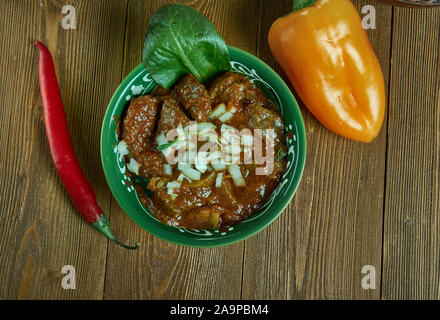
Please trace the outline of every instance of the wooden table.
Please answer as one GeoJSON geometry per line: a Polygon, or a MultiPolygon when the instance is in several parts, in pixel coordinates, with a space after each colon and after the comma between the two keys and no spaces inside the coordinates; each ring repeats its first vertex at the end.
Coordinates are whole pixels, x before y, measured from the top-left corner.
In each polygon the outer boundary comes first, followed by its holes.
{"type": "MultiPolygon", "coordinates": [[[[107,104],[121,80],[140,62],[143,39],[149,19],[166,0],[90,1],[56,1],[0,0],[0,95],[2,99],[0,148],[0,299],[357,299],[440,298],[440,31],[440,9],[423,10],[392,7],[373,0],[354,0],[358,9],[367,4],[375,6],[377,30],[367,30],[384,72],[388,97],[387,115],[380,135],[370,144],[353,142],[329,132],[301,105],[307,133],[308,150],[306,166],[300,187],[286,211],[266,229],[254,237],[230,246],[210,249],[185,248],[159,240],[141,229],[124,214],[113,197],[106,183],[100,162],[99,143],[101,124],[107,104]],[[136,251],[124,250],[90,228],[76,212],[52,164],[46,139],[37,76],[37,53],[33,45],[36,38],[46,43],[54,56],[70,129],[79,160],[96,191],[99,202],[110,218],[113,231],[125,242],[141,241],[141,248],[136,251]],[[64,30],[61,26],[62,6],[70,3],[76,8],[77,30],[64,30]],[[76,271],[76,290],[64,290],[61,285],[63,265],[73,265],[76,271]],[[375,268],[375,289],[364,289],[362,268],[367,265],[375,268]]],[[[212,20],[227,43],[245,50],[261,58],[287,79],[270,52],[266,40],[269,27],[274,20],[291,9],[291,0],[194,0],[189,3],[212,20]]]]}

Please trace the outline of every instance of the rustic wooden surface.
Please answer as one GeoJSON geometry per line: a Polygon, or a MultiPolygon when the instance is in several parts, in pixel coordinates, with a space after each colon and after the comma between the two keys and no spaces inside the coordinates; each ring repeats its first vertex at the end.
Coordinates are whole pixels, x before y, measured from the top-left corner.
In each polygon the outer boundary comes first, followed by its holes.
{"type": "MultiPolygon", "coordinates": [[[[120,81],[140,62],[143,39],[149,18],[166,0],[60,1],[0,0],[0,96],[3,100],[0,133],[0,248],[0,299],[423,299],[440,299],[440,90],[440,9],[426,10],[391,7],[373,0],[353,0],[359,11],[366,3],[375,6],[377,29],[368,32],[385,76],[389,104],[381,134],[370,144],[360,144],[337,136],[324,129],[301,104],[307,132],[308,154],[303,178],[295,197],[284,213],[266,229],[254,237],[230,246],[210,249],[185,248],[162,241],[146,233],[126,216],[111,195],[101,168],[99,149],[100,126],[107,104],[120,81]],[[139,251],[123,250],[91,229],[77,214],[52,165],[46,140],[37,77],[37,53],[32,44],[37,38],[46,43],[54,56],[69,126],[80,163],[96,192],[99,203],[109,215],[114,233],[125,241],[141,241],[139,251]],[[77,9],[77,30],[63,30],[61,7],[70,3],[77,9]],[[75,290],[63,290],[61,267],[72,264],[76,269],[77,281],[75,290]],[[361,285],[363,265],[375,266],[376,272],[376,290],[364,290],[361,285]]],[[[290,10],[292,0],[194,0],[187,2],[211,19],[228,44],[239,47],[261,58],[288,80],[271,55],[266,39],[272,21],[290,10]]]]}

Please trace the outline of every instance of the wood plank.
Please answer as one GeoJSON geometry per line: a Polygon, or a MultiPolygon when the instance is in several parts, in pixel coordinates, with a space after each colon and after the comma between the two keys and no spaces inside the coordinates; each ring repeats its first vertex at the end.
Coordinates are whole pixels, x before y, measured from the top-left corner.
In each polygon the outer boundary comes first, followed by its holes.
{"type": "Polygon", "coordinates": [[[117,26],[124,25],[125,3],[118,1],[94,2],[84,1],[20,1],[1,1],[0,65],[1,71],[0,96],[5,97],[1,114],[0,141],[4,147],[0,150],[0,160],[3,165],[0,169],[0,179],[4,182],[0,186],[0,244],[2,251],[0,258],[0,299],[100,299],[103,295],[107,240],[85,223],[75,210],[52,164],[46,139],[37,73],[38,55],[33,45],[37,38],[47,43],[54,57],[70,130],[79,160],[96,191],[99,202],[105,210],[109,209],[111,196],[100,168],[99,142],[100,124],[104,114],[107,98],[111,96],[113,87],[119,82],[122,59],[124,33],[117,26]],[[64,30],[61,26],[61,9],[64,4],[72,4],[77,10],[77,30],[64,30]],[[61,286],[62,275],[61,270],[64,265],[73,265],[76,269],[76,290],[64,290],[61,286]],[[115,66],[118,72],[114,73],[115,66]]]}
{"type": "MultiPolygon", "coordinates": [[[[306,165],[302,181],[294,198],[283,214],[268,228],[254,237],[246,241],[243,286],[243,299],[330,299],[343,298],[348,299],[379,298],[381,259],[381,252],[386,141],[386,122],[379,136],[371,144],[363,144],[345,139],[330,132],[317,122],[301,102],[301,107],[306,126],[308,149],[306,165]],[[361,285],[362,275],[361,270],[364,265],[375,266],[377,279],[376,290],[363,290],[361,285]]],[[[352,1],[359,10],[365,4],[373,5],[376,9],[377,17],[377,30],[368,30],[368,35],[377,54],[388,86],[389,58],[392,8],[377,1],[352,1]]],[[[278,18],[291,10],[291,0],[273,2],[263,0],[261,7],[260,34],[258,56],[280,73],[288,84],[287,78],[272,56],[267,44],[267,34],[271,24],[278,18]]]]}
{"type": "MultiPolygon", "coordinates": [[[[155,238],[141,229],[124,214],[114,200],[112,206],[112,222],[115,232],[126,237],[140,239],[141,247],[136,253],[129,252],[110,245],[106,275],[105,298],[110,299],[235,299],[240,298],[243,255],[243,242],[231,246],[209,249],[199,249],[177,246],[155,238]]],[[[257,25],[248,21],[257,21],[259,9],[257,0],[199,1],[186,2],[207,16],[215,25],[228,44],[239,47],[252,53],[256,51],[257,25]]],[[[131,1],[129,3],[125,49],[124,76],[141,62],[141,53],[145,31],[152,14],[162,5],[170,2],[165,0],[143,1],[131,1]]]]}
{"type": "MultiPolygon", "coordinates": [[[[391,67],[388,131],[385,123],[380,135],[372,144],[364,145],[340,138],[325,130],[301,104],[307,130],[308,154],[303,180],[293,201],[280,218],[260,234],[239,244],[215,249],[196,249],[179,247],[154,238],[139,228],[125,215],[111,196],[100,167],[99,144],[100,125],[108,101],[121,79],[140,62],[143,36],[150,17],[165,0],[141,1],[113,1],[100,2],[80,1],[18,1],[0,1],[0,11],[4,14],[0,22],[0,96],[5,97],[0,120],[0,141],[3,146],[0,153],[0,180],[0,247],[0,299],[64,299],[173,298],[177,299],[240,298],[270,299],[319,298],[378,298],[389,299],[440,298],[439,276],[440,262],[439,228],[440,196],[439,183],[440,149],[440,62],[439,10],[395,9],[392,60],[390,67],[391,7],[369,0],[355,0],[356,7],[371,3],[376,7],[378,28],[368,33],[381,63],[388,87],[388,71],[391,67]],[[142,247],[138,252],[123,250],[111,243],[107,251],[108,241],[84,223],[74,209],[52,165],[46,140],[37,79],[37,54],[33,46],[34,39],[42,39],[54,54],[69,126],[80,162],[96,191],[100,205],[110,213],[113,231],[122,239],[140,240],[142,247]],[[61,28],[61,6],[72,3],[77,9],[78,29],[67,31],[61,28]],[[367,264],[376,266],[378,290],[365,291],[361,287],[361,267],[367,264]],[[77,272],[77,290],[61,289],[61,266],[73,264],[77,272]],[[384,231],[383,269],[381,273],[382,227],[384,231]],[[129,11],[126,31],[125,22],[127,7],[129,11]]],[[[189,2],[213,21],[228,43],[257,55],[288,80],[271,55],[266,40],[268,28],[273,21],[290,10],[291,0],[211,1],[196,0],[189,2]]]]}
{"type": "Polygon", "coordinates": [[[440,35],[438,27],[440,23],[440,9],[423,10],[395,8],[391,73],[389,128],[388,132],[389,146],[387,164],[387,179],[384,228],[384,254],[382,299],[440,299],[440,234],[440,188],[439,183],[440,149],[440,35]]]}

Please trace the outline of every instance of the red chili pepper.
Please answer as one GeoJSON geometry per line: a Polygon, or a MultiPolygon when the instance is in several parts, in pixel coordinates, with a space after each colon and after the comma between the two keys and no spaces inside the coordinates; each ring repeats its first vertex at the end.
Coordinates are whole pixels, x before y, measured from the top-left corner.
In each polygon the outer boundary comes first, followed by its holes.
{"type": "Polygon", "coordinates": [[[46,133],[50,148],[52,158],[56,169],[72,201],[83,218],[96,229],[111,240],[127,249],[136,249],[139,245],[137,242],[135,247],[128,246],[118,241],[111,232],[108,219],[96,202],[96,196],[91,186],[87,180],[81,169],[75,154],[68,129],[64,110],[62,100],[57,81],[53,61],[49,49],[37,40],[35,44],[39,51],[39,82],[44,114],[46,133]]]}

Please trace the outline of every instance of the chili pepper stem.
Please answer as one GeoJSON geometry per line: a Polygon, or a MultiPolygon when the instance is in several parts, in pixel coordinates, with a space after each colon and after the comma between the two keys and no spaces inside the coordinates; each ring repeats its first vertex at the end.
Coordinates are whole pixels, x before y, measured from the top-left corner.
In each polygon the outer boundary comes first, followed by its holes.
{"type": "Polygon", "coordinates": [[[98,219],[92,224],[93,227],[101,233],[117,244],[127,249],[136,249],[139,247],[139,243],[137,242],[136,241],[135,246],[129,246],[120,242],[116,238],[112,233],[110,228],[109,221],[105,214],[103,212],[98,219]]]}

